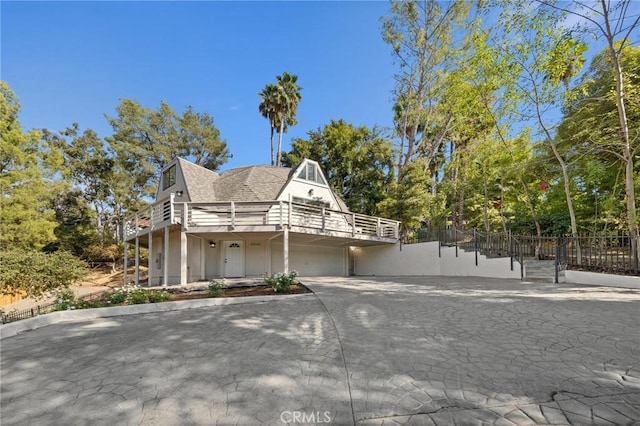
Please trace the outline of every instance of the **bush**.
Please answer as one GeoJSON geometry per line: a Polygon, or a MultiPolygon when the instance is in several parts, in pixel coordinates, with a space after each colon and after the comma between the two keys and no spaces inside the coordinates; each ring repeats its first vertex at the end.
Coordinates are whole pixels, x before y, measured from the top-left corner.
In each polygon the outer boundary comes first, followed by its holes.
{"type": "Polygon", "coordinates": [[[278,273],[270,277],[265,277],[265,281],[269,286],[273,288],[275,292],[282,293],[287,293],[291,291],[291,287],[296,283],[295,279],[297,275],[297,271],[292,271],[288,273],[278,273]]]}
{"type": "Polygon", "coordinates": [[[128,304],[142,304],[147,303],[149,298],[148,295],[148,290],[143,289],[138,287],[129,287],[126,289],[127,293],[126,300],[128,304]]]}
{"type": "Polygon", "coordinates": [[[113,290],[106,295],[105,300],[106,298],[106,303],[112,305],[117,305],[121,304],[125,301],[127,297],[127,293],[125,289],[123,288],[118,288],[114,290],[113,290]]]}
{"type": "Polygon", "coordinates": [[[148,292],[148,299],[150,303],[156,303],[168,301],[170,297],[170,293],[169,293],[165,291],[151,290],[147,290],[148,292]]]}
{"type": "Polygon", "coordinates": [[[17,294],[23,292],[26,296],[38,298],[49,292],[63,289],[87,274],[88,270],[85,263],[67,252],[59,251],[52,253],[45,253],[32,250],[16,249],[0,250],[0,263],[2,267],[0,271],[0,294],[17,294]]]}
{"type": "Polygon", "coordinates": [[[222,297],[224,292],[223,291],[223,287],[221,283],[217,281],[213,280],[209,283],[208,290],[208,296],[209,298],[213,298],[222,297]]]}
{"type": "Polygon", "coordinates": [[[76,309],[76,305],[78,301],[76,299],[75,295],[72,290],[64,289],[66,290],[61,290],[57,292],[56,297],[54,310],[57,311],[76,309]]]}

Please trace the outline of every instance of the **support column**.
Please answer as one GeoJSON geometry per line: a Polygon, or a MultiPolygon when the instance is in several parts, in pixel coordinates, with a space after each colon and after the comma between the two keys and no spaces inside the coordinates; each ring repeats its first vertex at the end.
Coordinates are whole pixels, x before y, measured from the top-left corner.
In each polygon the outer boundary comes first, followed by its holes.
{"type": "Polygon", "coordinates": [[[181,229],[180,236],[180,285],[186,285],[187,283],[187,235],[185,231],[181,229]]]}
{"type": "Polygon", "coordinates": [[[136,236],[135,241],[135,266],[134,283],[137,287],[139,284],[139,238],[140,237],[136,236]]]}
{"type": "Polygon", "coordinates": [[[164,237],[162,265],[163,269],[163,283],[162,281],[163,286],[168,286],[168,274],[169,252],[169,229],[167,225],[164,229],[164,237]]]}
{"type": "Polygon", "coordinates": [[[200,241],[200,279],[204,281],[205,279],[206,281],[206,261],[207,255],[206,257],[207,246],[208,242],[202,239],[200,241]]]}
{"type": "Polygon", "coordinates": [[[154,271],[153,262],[154,264],[153,245],[153,241],[152,232],[150,231],[148,235],[148,266],[147,281],[147,285],[149,288],[152,284],[152,272],[154,271]]]}
{"type": "Polygon", "coordinates": [[[127,271],[128,263],[128,244],[125,240],[124,245],[124,251],[123,272],[123,284],[125,287],[128,283],[128,275],[127,271]]]}
{"type": "Polygon", "coordinates": [[[265,240],[264,252],[265,260],[264,271],[266,275],[267,276],[271,276],[271,241],[272,240],[269,239],[265,240]]]}
{"type": "Polygon", "coordinates": [[[284,272],[286,275],[289,271],[289,227],[285,225],[284,229],[283,238],[283,248],[284,272]]]}

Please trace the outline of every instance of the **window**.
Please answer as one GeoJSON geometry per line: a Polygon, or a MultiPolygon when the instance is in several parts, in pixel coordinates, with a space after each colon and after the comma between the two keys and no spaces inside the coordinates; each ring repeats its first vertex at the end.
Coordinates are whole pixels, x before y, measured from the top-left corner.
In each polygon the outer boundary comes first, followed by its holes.
{"type": "Polygon", "coordinates": [[[307,163],[301,170],[297,177],[297,178],[301,179],[315,182],[321,184],[326,185],[326,183],[322,176],[321,172],[318,170],[316,165],[311,163],[307,163]]]}
{"type": "Polygon", "coordinates": [[[163,172],[162,179],[163,186],[163,190],[165,190],[169,188],[175,184],[176,182],[176,166],[175,164],[163,172]]]}
{"type": "Polygon", "coordinates": [[[320,207],[323,207],[329,209],[330,207],[330,203],[322,200],[316,199],[310,199],[299,197],[294,196],[293,195],[292,200],[294,203],[303,204],[320,207]]]}

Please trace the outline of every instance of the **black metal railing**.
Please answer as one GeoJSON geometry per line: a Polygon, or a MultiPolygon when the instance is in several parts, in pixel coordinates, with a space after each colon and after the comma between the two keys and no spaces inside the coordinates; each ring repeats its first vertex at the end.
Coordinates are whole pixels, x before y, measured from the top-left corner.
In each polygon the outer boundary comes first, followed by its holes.
{"type": "Polygon", "coordinates": [[[640,276],[640,268],[637,242],[627,236],[606,236],[588,235],[590,236],[566,237],[564,244],[562,256],[557,262],[563,262],[568,270],[578,270],[623,275],[631,275],[640,276]]]}
{"type": "Polygon", "coordinates": [[[493,233],[486,233],[476,230],[466,231],[453,228],[441,229],[430,229],[424,228],[406,232],[403,240],[404,244],[439,241],[439,256],[441,247],[455,247],[457,257],[459,249],[469,252],[475,251],[477,264],[479,254],[489,257],[510,257],[512,271],[514,260],[519,261],[521,268],[521,277],[523,274],[524,258],[534,258],[540,260],[554,260],[556,265],[556,274],[555,281],[558,282],[558,274],[564,270],[579,270],[624,275],[640,276],[640,257],[638,253],[638,243],[627,236],[608,236],[590,235],[574,237],[560,236],[551,236],[513,235],[509,232],[493,233]]]}
{"type": "MultiPolygon", "coordinates": [[[[13,310],[5,312],[0,308],[0,324],[6,324],[25,319],[32,318],[39,315],[50,313],[56,310],[57,303],[56,301],[38,305],[37,306],[20,310],[13,310]]],[[[90,301],[100,297],[106,292],[100,290],[99,292],[95,292],[79,297],[77,300],[90,301]]]]}

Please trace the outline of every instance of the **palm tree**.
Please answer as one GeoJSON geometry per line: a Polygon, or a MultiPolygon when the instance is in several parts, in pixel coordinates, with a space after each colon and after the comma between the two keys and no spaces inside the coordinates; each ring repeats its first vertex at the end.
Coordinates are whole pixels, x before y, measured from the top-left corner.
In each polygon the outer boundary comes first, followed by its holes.
{"type": "Polygon", "coordinates": [[[273,84],[267,84],[263,90],[259,94],[261,101],[259,105],[259,111],[261,112],[262,116],[268,119],[270,124],[271,159],[271,165],[275,165],[274,148],[274,131],[279,128],[277,105],[278,103],[278,87],[273,84]]]}
{"type": "Polygon", "coordinates": [[[281,76],[277,76],[277,86],[276,119],[278,126],[279,140],[276,161],[277,166],[281,166],[282,137],[287,128],[297,123],[295,117],[298,105],[301,99],[301,87],[297,85],[297,81],[298,77],[285,71],[281,76]]]}

